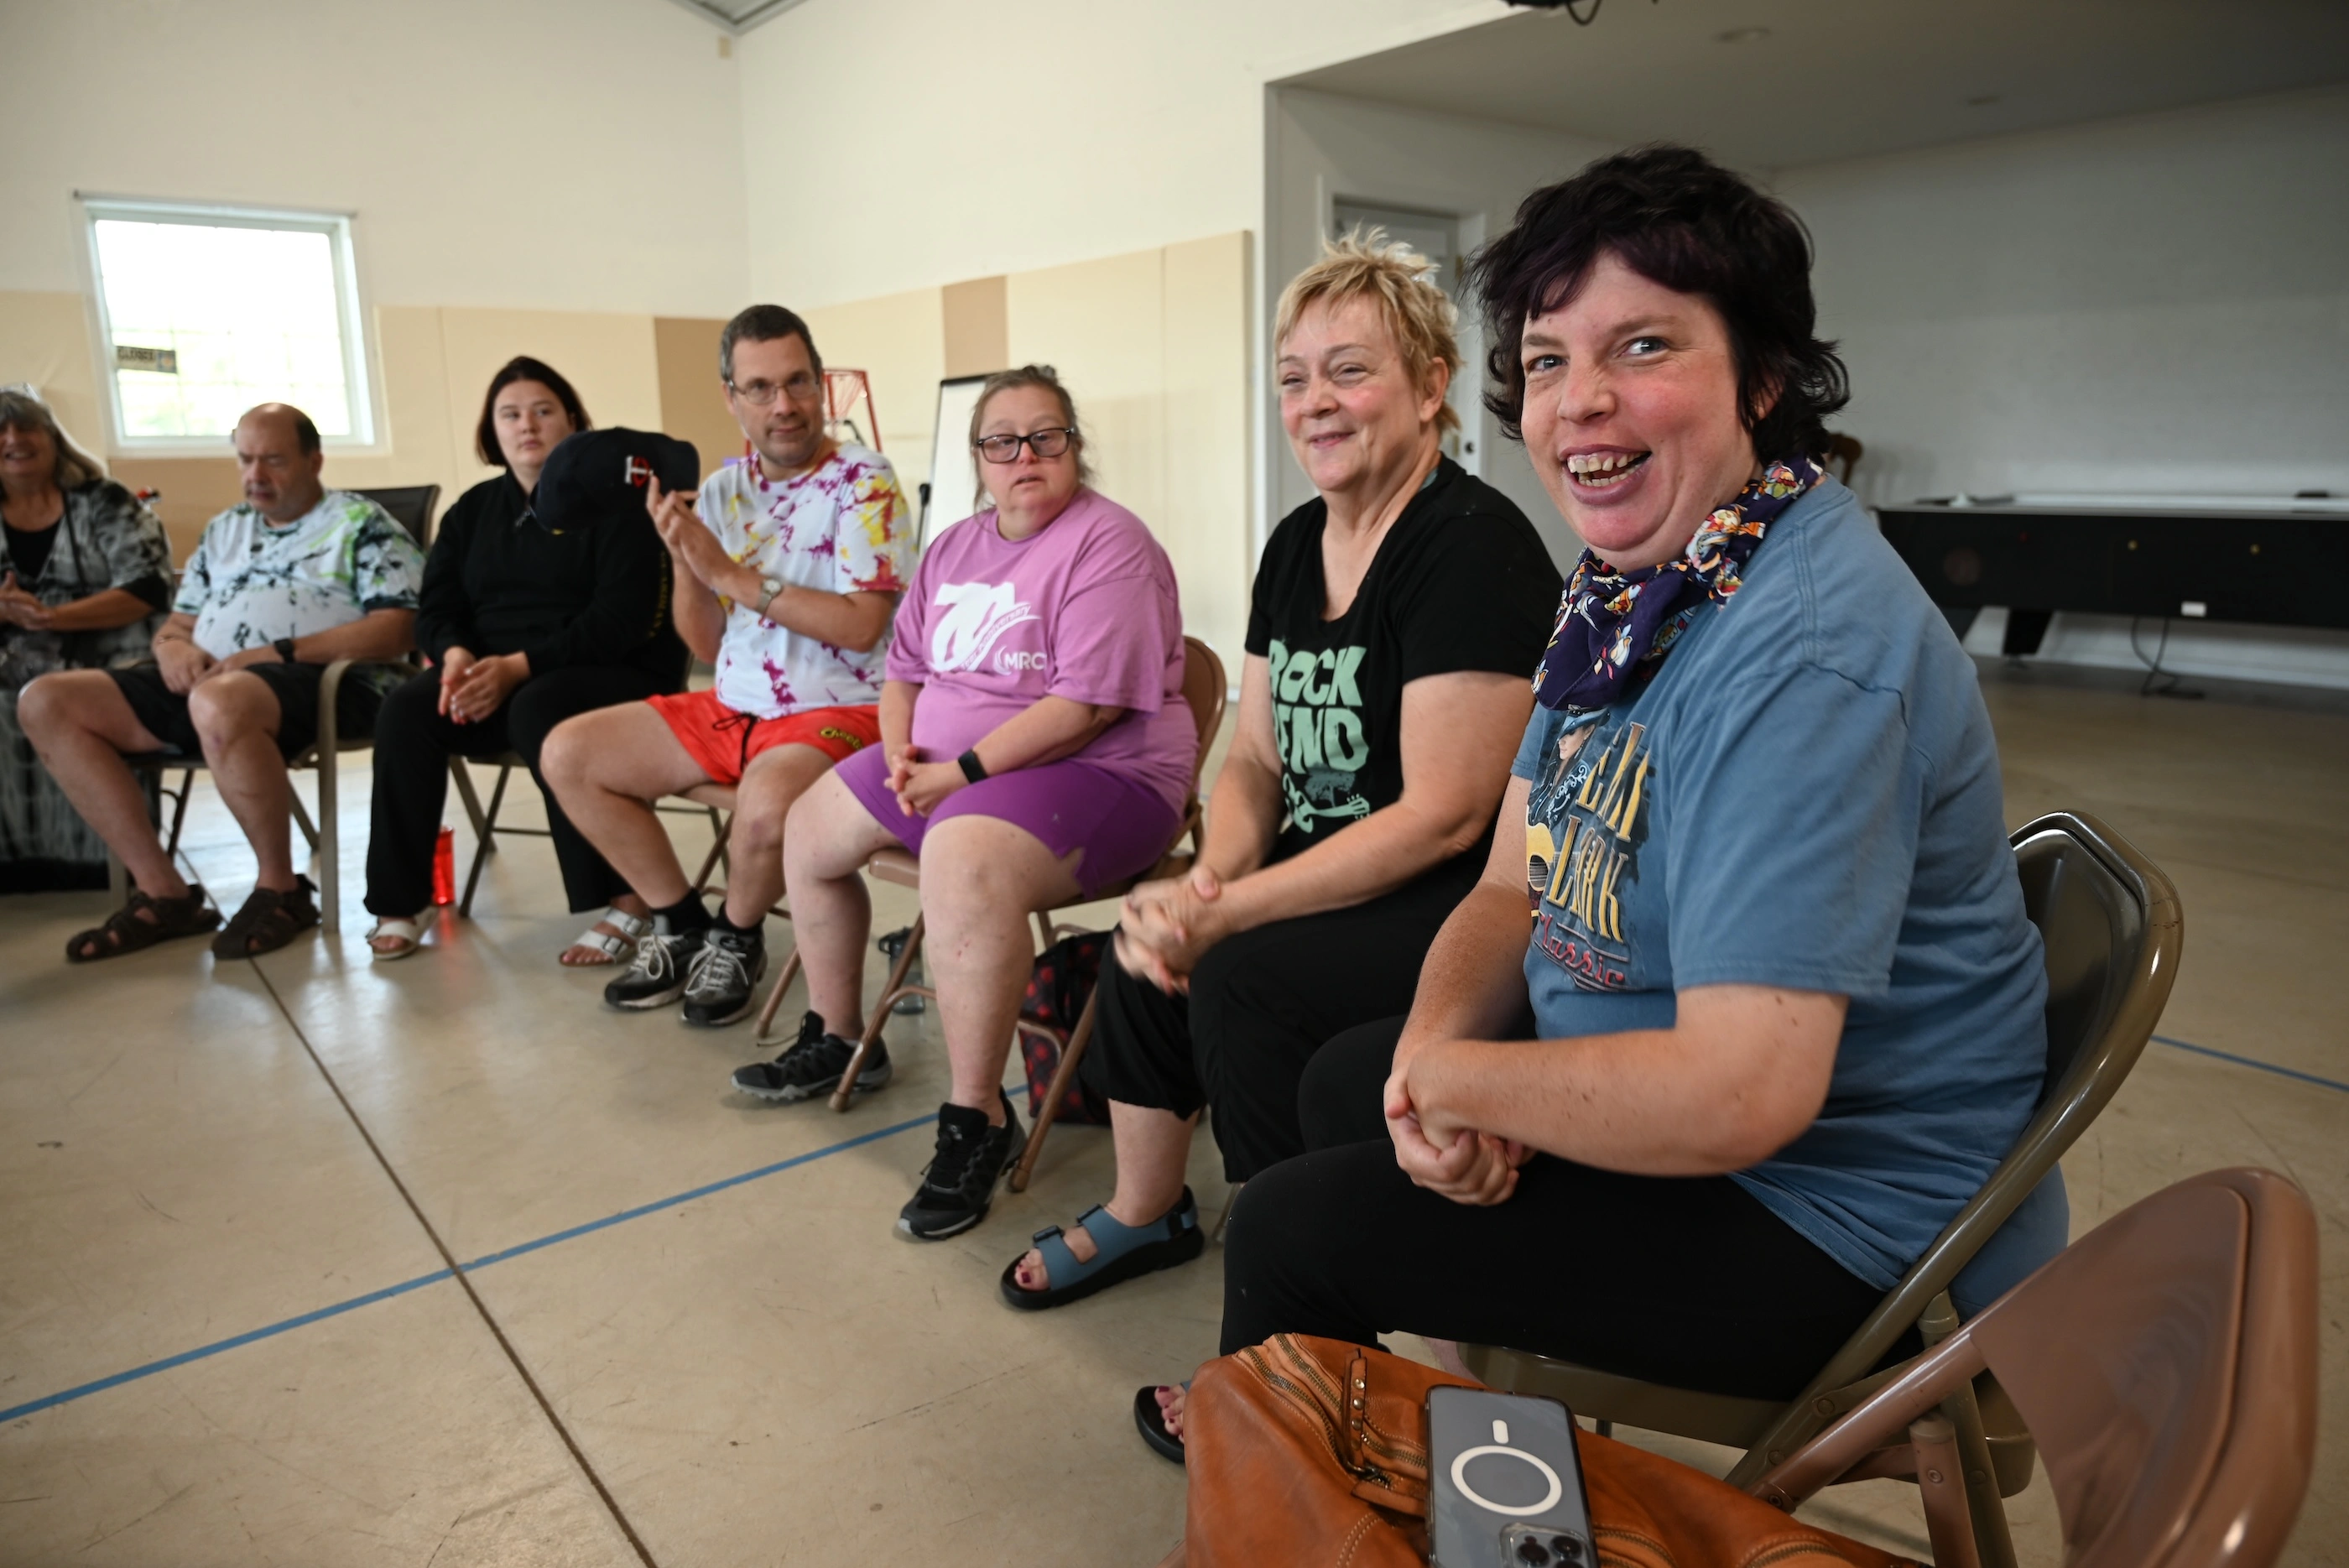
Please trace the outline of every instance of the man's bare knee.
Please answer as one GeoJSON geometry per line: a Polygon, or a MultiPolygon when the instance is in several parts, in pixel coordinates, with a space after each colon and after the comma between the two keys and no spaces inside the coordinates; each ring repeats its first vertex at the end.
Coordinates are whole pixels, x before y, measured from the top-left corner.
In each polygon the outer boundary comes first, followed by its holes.
{"type": "Polygon", "coordinates": [[[202,681],[189,694],[189,717],[207,750],[239,741],[256,732],[266,732],[274,729],[278,715],[274,691],[258,677],[237,670],[202,681]]]}

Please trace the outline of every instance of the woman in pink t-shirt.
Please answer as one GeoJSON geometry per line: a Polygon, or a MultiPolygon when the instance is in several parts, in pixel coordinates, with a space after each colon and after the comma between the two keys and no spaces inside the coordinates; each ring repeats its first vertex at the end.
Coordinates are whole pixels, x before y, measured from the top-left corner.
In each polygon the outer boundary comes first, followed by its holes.
{"type": "MultiPolygon", "coordinates": [[[[985,1218],[998,1177],[1022,1138],[1001,1081],[1032,953],[1027,914],[1077,901],[1153,867],[1170,846],[1194,779],[1197,735],[1182,691],[1185,655],[1175,577],[1166,555],[1138,517],[1092,490],[1073,403],[1050,368],[1030,366],[988,379],[969,431],[991,507],[948,528],[931,544],[897,609],[879,715],[884,745],[850,756],[794,805],[785,838],[785,878],[812,1003],[791,1050],[736,1072],[738,1088],[784,1102],[834,1090],[864,1026],[862,977],[871,907],[859,872],[875,851],[899,845],[920,855],[926,946],[954,1074],[928,1171],[897,1221],[901,1233],[928,1241],[960,1233],[985,1218]]],[[[878,1042],[854,1087],[878,1088],[892,1071],[878,1042]]]]}

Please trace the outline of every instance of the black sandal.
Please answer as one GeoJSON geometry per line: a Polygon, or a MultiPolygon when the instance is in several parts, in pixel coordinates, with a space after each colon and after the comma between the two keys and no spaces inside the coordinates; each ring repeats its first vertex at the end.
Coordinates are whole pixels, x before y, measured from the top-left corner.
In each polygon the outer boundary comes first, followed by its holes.
{"type": "Polygon", "coordinates": [[[314,898],[316,888],[305,876],[297,876],[295,889],[285,892],[257,887],[214,940],[211,948],[216,959],[232,960],[254,957],[283,948],[303,930],[320,924],[321,918],[314,898]]]}
{"type": "Polygon", "coordinates": [[[78,933],[67,941],[66,954],[68,963],[87,963],[132,952],[171,940],[211,932],[222,923],[219,912],[211,906],[201,884],[191,884],[186,896],[157,899],[133,887],[125,906],[99,926],[78,933]],[[152,912],[152,919],[140,917],[142,909],[152,912]]]}
{"type": "MultiPolygon", "coordinates": [[[[1185,1440],[1168,1431],[1157,1397],[1161,1385],[1151,1385],[1138,1388],[1133,1404],[1134,1420],[1141,1436],[1153,1451],[1178,1465],[1187,1464],[1185,1440]]],[[[1187,1392],[1191,1385],[1187,1381],[1180,1386],[1187,1392]]]]}

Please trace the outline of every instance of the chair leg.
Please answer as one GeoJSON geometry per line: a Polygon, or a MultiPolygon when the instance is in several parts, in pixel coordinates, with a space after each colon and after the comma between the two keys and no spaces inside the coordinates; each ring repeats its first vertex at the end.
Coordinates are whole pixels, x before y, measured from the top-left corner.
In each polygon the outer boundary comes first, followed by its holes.
{"type": "Polygon", "coordinates": [[[768,1034],[784,995],[802,967],[802,959],[795,944],[768,997],[756,1022],[753,1037],[754,1044],[762,1047],[768,1043],[768,1034]]]}
{"type": "MultiPolygon", "coordinates": [[[[488,836],[487,823],[465,757],[451,755],[449,760],[453,783],[479,841],[488,836]]],[[[500,787],[503,784],[505,769],[501,768],[500,787]]]]}
{"type": "MultiPolygon", "coordinates": [[[[319,805],[318,842],[314,857],[320,872],[318,879],[323,929],[330,935],[339,930],[339,868],[338,752],[327,748],[317,758],[319,805]]],[[[321,727],[331,737],[331,724],[321,727]]]]}
{"type": "Polygon", "coordinates": [[[1955,1427],[1940,1416],[1926,1416],[1912,1423],[1909,1429],[1935,1568],[1985,1568],[1978,1549],[1962,1475],[1955,1427]]]}
{"type": "Polygon", "coordinates": [[[1942,1403],[1940,1412],[1953,1430],[1953,1453],[1961,1468],[1951,1477],[1960,1485],[1971,1524],[1970,1537],[1982,1568],[2017,1568],[2017,1559],[1974,1389],[1970,1381],[1942,1403]]]}
{"type": "Polygon", "coordinates": [[[165,845],[166,858],[176,857],[191,793],[195,769],[183,769],[180,788],[175,792],[164,791],[173,795],[174,808],[165,845]]]}
{"type": "Polygon", "coordinates": [[[1229,1189],[1217,1220],[1208,1235],[1211,1242],[1221,1239],[1228,1224],[1238,1196],[1245,1186],[1244,1182],[1233,1186],[1229,1189]]]}
{"type": "Polygon", "coordinates": [[[477,841],[459,908],[460,916],[470,919],[480,877],[487,857],[494,852],[496,825],[512,771],[511,765],[502,766],[486,813],[481,807],[471,780],[468,766],[463,759],[451,757],[450,763],[459,792],[476,830],[477,841]]]}
{"type": "Polygon", "coordinates": [[[730,860],[727,853],[728,841],[730,836],[730,815],[724,815],[711,807],[714,837],[713,844],[692,881],[691,888],[694,894],[702,895],[708,890],[712,871],[723,862],[730,880],[730,860]]]}
{"type": "Polygon", "coordinates": [[[926,920],[918,915],[885,982],[880,1002],[873,1008],[855,1050],[829,1101],[833,1110],[843,1113],[849,1109],[854,1096],[854,1085],[878,1038],[889,1011],[889,1003],[905,979],[921,948],[926,932],[926,920]]]}
{"type": "Polygon", "coordinates": [[[1090,1041],[1094,1025],[1100,988],[1095,987],[1061,1049],[1056,1069],[1043,1102],[1035,1114],[1034,1124],[1008,1184],[1013,1192],[1024,1192],[1050,1129],[1056,1120],[1066,1094],[1074,1081],[1077,1066],[1090,1041]]]}

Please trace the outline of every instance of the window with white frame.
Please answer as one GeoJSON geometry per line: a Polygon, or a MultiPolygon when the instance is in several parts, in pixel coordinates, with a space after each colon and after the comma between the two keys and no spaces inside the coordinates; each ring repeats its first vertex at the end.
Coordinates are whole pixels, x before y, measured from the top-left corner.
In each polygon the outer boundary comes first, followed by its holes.
{"type": "Polygon", "coordinates": [[[289,402],[306,411],[328,442],[364,445],[373,441],[373,421],[347,217],[334,215],[85,198],[118,440],[124,448],[207,445],[231,432],[243,410],[269,400],[289,402]]]}

